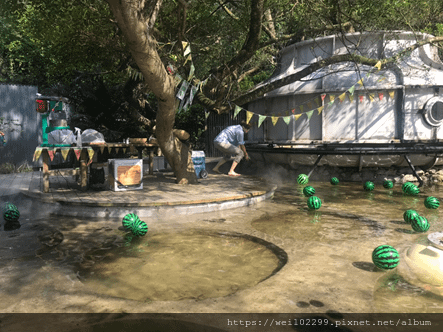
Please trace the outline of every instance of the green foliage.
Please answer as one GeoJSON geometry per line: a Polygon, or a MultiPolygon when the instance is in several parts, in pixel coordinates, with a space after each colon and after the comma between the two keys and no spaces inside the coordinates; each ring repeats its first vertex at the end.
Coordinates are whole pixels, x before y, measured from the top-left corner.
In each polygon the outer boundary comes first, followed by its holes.
{"type": "Polygon", "coordinates": [[[178,111],[176,115],[175,127],[187,131],[190,135],[189,141],[193,146],[195,150],[204,150],[204,142],[203,137],[205,125],[205,109],[200,105],[196,104],[185,110],[178,111]]]}

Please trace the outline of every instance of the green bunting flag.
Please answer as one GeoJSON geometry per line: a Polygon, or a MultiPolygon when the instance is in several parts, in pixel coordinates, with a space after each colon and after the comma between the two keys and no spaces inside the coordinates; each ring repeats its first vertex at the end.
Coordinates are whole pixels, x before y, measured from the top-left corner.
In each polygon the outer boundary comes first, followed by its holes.
{"type": "Polygon", "coordinates": [[[308,118],[309,121],[312,115],[314,110],[312,110],[307,112],[306,113],[306,114],[308,118]]]}
{"type": "Polygon", "coordinates": [[[288,125],[289,125],[291,117],[292,116],[286,116],[284,117],[283,118],[284,122],[288,125]]]}
{"type": "Polygon", "coordinates": [[[234,111],[234,118],[236,118],[239,112],[242,110],[241,107],[240,107],[237,105],[236,104],[234,111]]]}
{"type": "Polygon", "coordinates": [[[259,116],[258,123],[258,127],[260,127],[262,123],[266,118],[266,116],[264,115],[257,115],[259,116]]]}

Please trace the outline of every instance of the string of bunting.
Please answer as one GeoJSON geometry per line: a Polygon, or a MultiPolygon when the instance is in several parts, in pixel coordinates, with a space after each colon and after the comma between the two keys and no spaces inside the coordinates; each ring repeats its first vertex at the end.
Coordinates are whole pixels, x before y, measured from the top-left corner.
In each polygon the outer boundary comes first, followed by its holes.
{"type": "MultiPolygon", "coordinates": [[[[350,102],[354,102],[355,92],[357,86],[364,86],[364,78],[361,78],[347,90],[337,96],[334,94],[327,94],[325,93],[308,101],[292,109],[277,113],[277,115],[263,115],[246,110],[235,104],[233,117],[236,118],[241,111],[246,111],[246,123],[249,123],[254,115],[258,115],[258,126],[259,128],[266,118],[270,118],[274,126],[276,125],[279,119],[282,119],[288,126],[292,117],[296,121],[305,115],[309,121],[316,110],[320,114],[325,109],[333,105],[337,100],[341,103],[348,97],[350,102]],[[327,95],[329,95],[329,102],[325,102],[327,95]],[[295,114],[298,107],[300,112],[300,113],[295,114]],[[305,111],[305,105],[308,110],[309,111],[305,111]]],[[[381,61],[378,61],[371,71],[366,74],[368,78],[372,73],[381,69],[381,61]]],[[[376,98],[376,93],[367,93],[370,102],[373,102],[376,98]]],[[[358,94],[358,99],[361,104],[364,100],[365,94],[358,94]]],[[[384,97],[384,92],[378,92],[377,95],[380,102],[384,97]]],[[[395,95],[395,91],[388,91],[389,98],[393,99],[395,95]]],[[[386,77],[381,77],[377,82],[385,81],[386,77]]]]}

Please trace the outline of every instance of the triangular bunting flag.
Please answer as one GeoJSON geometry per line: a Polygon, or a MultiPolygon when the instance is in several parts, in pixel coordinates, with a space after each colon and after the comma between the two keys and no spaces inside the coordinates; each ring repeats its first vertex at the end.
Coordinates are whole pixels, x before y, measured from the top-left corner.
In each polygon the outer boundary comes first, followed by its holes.
{"type": "Polygon", "coordinates": [[[308,109],[312,109],[312,103],[311,102],[307,102],[308,109]]]}
{"type": "Polygon", "coordinates": [[[354,102],[354,94],[350,94],[348,97],[349,97],[350,102],[354,102]]]}
{"type": "Polygon", "coordinates": [[[56,151],[52,150],[47,150],[49,156],[51,161],[53,161],[54,157],[54,152],[56,151]]]}
{"type": "Polygon", "coordinates": [[[344,98],[345,100],[346,94],[347,93],[344,93],[340,95],[339,98],[340,102],[343,102],[344,98]]]}
{"type": "Polygon", "coordinates": [[[42,150],[41,148],[37,148],[34,153],[33,161],[35,161],[39,159],[41,155],[42,150]]]}
{"type": "Polygon", "coordinates": [[[64,161],[66,161],[66,159],[70,149],[68,148],[62,148],[61,151],[62,156],[64,161]]]}
{"type": "Polygon", "coordinates": [[[116,153],[117,155],[119,151],[119,147],[116,147],[115,149],[116,153]]]}
{"type": "Polygon", "coordinates": [[[375,94],[371,93],[368,95],[371,103],[372,102],[374,101],[374,95],[375,94]]]}
{"type": "Polygon", "coordinates": [[[82,151],[81,147],[80,149],[75,148],[74,151],[75,155],[77,159],[78,160],[79,160],[81,153],[81,149],[82,151]]]}
{"type": "Polygon", "coordinates": [[[312,111],[306,112],[306,114],[308,118],[309,121],[312,116],[314,110],[310,110],[312,111]]]}
{"type": "Polygon", "coordinates": [[[271,116],[272,122],[274,126],[275,126],[278,120],[278,117],[276,116],[271,116]]]}
{"type": "Polygon", "coordinates": [[[297,114],[295,115],[294,116],[296,122],[299,118],[300,118],[302,114],[297,114]]]}
{"type": "Polygon", "coordinates": [[[321,95],[321,99],[323,102],[326,96],[326,94],[323,94],[321,95]]]}
{"type": "Polygon", "coordinates": [[[112,148],[113,147],[108,147],[108,153],[111,154],[112,148]]]}
{"type": "Polygon", "coordinates": [[[384,96],[383,92],[379,92],[378,94],[380,102],[381,101],[383,100],[383,96],[384,96]]]}
{"type": "Polygon", "coordinates": [[[315,98],[315,100],[314,101],[317,107],[321,106],[321,102],[319,98],[315,98]]]}
{"type": "Polygon", "coordinates": [[[288,126],[290,122],[290,120],[291,117],[290,116],[286,116],[284,117],[283,118],[284,121],[288,126]]]}
{"type": "Polygon", "coordinates": [[[319,115],[322,111],[324,107],[325,106],[319,106],[321,107],[317,108],[318,112],[319,115]]]}
{"type": "Polygon", "coordinates": [[[300,105],[299,107],[301,112],[303,112],[304,106],[305,105],[300,105]]]}
{"type": "Polygon", "coordinates": [[[205,119],[209,119],[208,118],[210,114],[210,112],[206,112],[205,110],[205,119]]]}
{"type": "MultiPolygon", "coordinates": [[[[94,156],[94,150],[92,148],[88,148],[88,151],[89,159],[92,160],[94,156]]],[[[124,148],[124,154],[125,152],[126,148],[125,150],[124,148]]]]}
{"type": "Polygon", "coordinates": [[[235,119],[238,114],[242,109],[242,108],[237,105],[235,105],[234,112],[234,117],[235,119]]]}
{"type": "Polygon", "coordinates": [[[266,116],[264,115],[257,115],[259,116],[258,123],[258,127],[260,127],[262,123],[266,118],[266,116]]]}
{"type": "MultiPolygon", "coordinates": [[[[127,148],[122,148],[124,155],[126,152],[127,148]]],[[[88,152],[89,152],[89,151],[88,150],[88,152]]]]}
{"type": "Polygon", "coordinates": [[[391,99],[393,99],[395,94],[395,91],[390,91],[388,92],[391,99]]]}
{"type": "Polygon", "coordinates": [[[100,146],[100,150],[101,154],[103,154],[105,147],[106,146],[100,146]]]}
{"type": "Polygon", "coordinates": [[[359,97],[360,103],[362,103],[364,99],[364,95],[360,95],[359,97]]]}
{"type": "Polygon", "coordinates": [[[333,103],[335,99],[335,96],[334,95],[330,95],[329,97],[330,101],[330,103],[333,103]]]}
{"type": "Polygon", "coordinates": [[[379,71],[381,68],[381,61],[378,61],[376,65],[374,67],[378,69],[379,71]]]}
{"type": "Polygon", "coordinates": [[[349,92],[351,96],[353,96],[355,89],[355,85],[352,86],[352,87],[348,89],[348,93],[349,92]]]}
{"type": "Polygon", "coordinates": [[[295,109],[293,109],[291,110],[292,114],[295,114],[295,109]]]}
{"type": "Polygon", "coordinates": [[[361,86],[363,86],[363,79],[364,78],[360,79],[357,83],[361,86]]]}
{"type": "Polygon", "coordinates": [[[246,111],[246,122],[248,125],[254,113],[249,111],[246,111]]]}

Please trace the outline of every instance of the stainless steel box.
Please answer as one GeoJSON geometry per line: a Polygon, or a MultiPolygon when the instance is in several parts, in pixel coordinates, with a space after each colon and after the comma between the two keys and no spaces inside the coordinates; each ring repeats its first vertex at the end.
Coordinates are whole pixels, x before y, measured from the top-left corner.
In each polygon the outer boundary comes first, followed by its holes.
{"type": "Polygon", "coordinates": [[[108,181],[109,189],[116,191],[138,190],[143,189],[143,159],[108,159],[108,181]]]}

